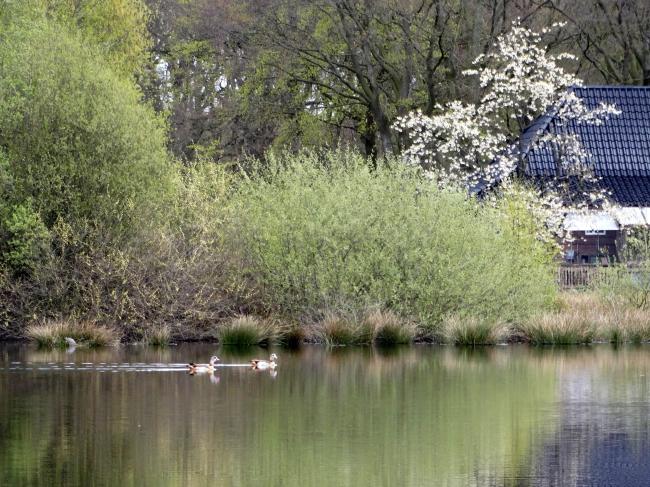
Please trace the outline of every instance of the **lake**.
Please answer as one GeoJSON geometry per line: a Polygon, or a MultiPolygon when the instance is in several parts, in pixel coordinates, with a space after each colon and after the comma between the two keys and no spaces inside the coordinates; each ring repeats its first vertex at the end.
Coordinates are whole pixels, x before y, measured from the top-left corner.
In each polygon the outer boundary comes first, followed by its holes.
{"type": "Polygon", "coordinates": [[[163,349],[132,346],[103,350],[41,351],[24,344],[0,344],[0,486],[415,486],[460,486],[649,485],[650,473],[650,346],[619,348],[600,346],[557,349],[516,346],[469,349],[434,346],[417,346],[383,350],[360,348],[328,350],[314,345],[295,351],[275,349],[279,356],[277,373],[258,372],[242,365],[252,358],[268,356],[269,350],[257,349],[237,352],[206,344],[184,344],[163,349]],[[216,351],[223,365],[212,375],[187,376],[182,365],[189,361],[205,361],[216,351]]]}

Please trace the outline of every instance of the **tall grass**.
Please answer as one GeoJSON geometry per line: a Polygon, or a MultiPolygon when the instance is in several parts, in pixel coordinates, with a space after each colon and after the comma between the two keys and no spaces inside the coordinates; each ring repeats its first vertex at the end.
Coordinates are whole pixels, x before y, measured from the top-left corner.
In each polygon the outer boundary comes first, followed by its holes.
{"type": "Polygon", "coordinates": [[[446,317],[443,321],[442,328],[442,335],[445,341],[452,344],[468,346],[485,345],[492,345],[505,340],[509,337],[508,333],[509,331],[505,325],[482,319],[455,314],[446,317]]]}
{"type": "Polygon", "coordinates": [[[219,342],[224,345],[244,347],[250,346],[261,345],[266,346],[273,342],[275,338],[275,331],[270,323],[253,316],[243,315],[234,318],[219,327],[217,334],[219,342]]]}
{"type": "Polygon", "coordinates": [[[548,313],[533,317],[528,321],[522,325],[522,330],[532,344],[551,344],[562,345],[583,344],[592,342],[597,333],[597,326],[589,318],[572,311],[563,311],[565,312],[548,313]]]}
{"type": "Polygon", "coordinates": [[[596,341],[616,343],[632,342],[638,343],[650,340],[650,313],[632,306],[624,299],[605,299],[599,293],[589,292],[570,292],[561,294],[557,310],[535,315],[518,327],[525,337],[534,344],[575,344],[590,343],[596,341]]]}
{"type": "Polygon", "coordinates": [[[54,348],[59,347],[64,348],[69,345],[65,342],[65,338],[71,338],[75,340],[79,346],[93,347],[114,346],[118,344],[120,340],[120,335],[115,329],[102,326],[87,321],[65,320],[55,320],[29,326],[25,333],[28,338],[36,343],[39,347],[48,348],[54,348]]]}
{"type": "Polygon", "coordinates": [[[315,341],[324,343],[329,346],[364,345],[374,344],[380,346],[386,346],[411,343],[416,338],[417,328],[413,323],[401,318],[393,312],[371,308],[362,313],[360,317],[353,314],[338,313],[330,312],[316,325],[316,331],[312,337],[315,341]]]}
{"type": "Polygon", "coordinates": [[[401,318],[391,311],[385,311],[374,309],[365,313],[362,319],[362,327],[372,331],[372,342],[377,345],[386,346],[411,343],[415,339],[417,332],[416,326],[412,323],[406,320],[401,318]]]}
{"type": "Polygon", "coordinates": [[[164,324],[162,325],[147,327],[143,333],[142,339],[142,343],[153,346],[160,347],[168,347],[172,338],[172,331],[169,325],[164,324]]]}
{"type": "Polygon", "coordinates": [[[373,331],[368,324],[359,322],[354,315],[337,314],[329,311],[322,320],[316,325],[316,331],[311,335],[314,340],[330,346],[367,345],[372,344],[373,335],[373,331]]]}

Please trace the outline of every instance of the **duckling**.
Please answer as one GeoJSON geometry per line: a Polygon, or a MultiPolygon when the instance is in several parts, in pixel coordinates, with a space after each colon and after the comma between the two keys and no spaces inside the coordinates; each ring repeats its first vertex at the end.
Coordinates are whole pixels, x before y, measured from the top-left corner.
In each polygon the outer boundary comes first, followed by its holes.
{"type": "Polygon", "coordinates": [[[188,374],[193,375],[199,373],[210,373],[214,372],[215,363],[221,360],[216,356],[212,356],[208,364],[202,364],[188,363],[188,374]]]}
{"type": "Polygon", "coordinates": [[[264,360],[256,359],[251,361],[251,365],[253,369],[260,370],[275,369],[277,365],[275,361],[278,357],[274,352],[268,361],[264,360]]]}

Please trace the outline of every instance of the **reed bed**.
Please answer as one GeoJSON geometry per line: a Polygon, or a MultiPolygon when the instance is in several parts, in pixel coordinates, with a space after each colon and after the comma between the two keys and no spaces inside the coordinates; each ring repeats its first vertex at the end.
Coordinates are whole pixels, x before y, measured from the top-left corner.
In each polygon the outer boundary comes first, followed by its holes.
{"type": "Polygon", "coordinates": [[[266,346],[274,342],[276,338],[276,333],[272,322],[250,315],[242,315],[234,318],[220,327],[217,332],[217,338],[222,345],[245,347],[252,346],[266,346]]]}
{"type": "Polygon", "coordinates": [[[387,346],[412,343],[416,337],[417,329],[415,325],[409,322],[390,311],[374,310],[370,310],[365,313],[362,319],[362,329],[372,331],[372,343],[381,346],[387,346]]]}
{"type": "Polygon", "coordinates": [[[456,314],[445,317],[442,324],[442,336],[444,341],[452,344],[465,346],[492,345],[504,341],[508,338],[508,328],[504,325],[487,320],[474,317],[465,317],[456,314]]]}
{"type": "Polygon", "coordinates": [[[25,334],[28,338],[36,343],[40,348],[64,348],[68,346],[66,342],[65,338],[72,338],[79,346],[92,347],[115,346],[120,342],[120,335],[118,331],[113,328],[102,326],[90,321],[79,321],[71,319],[65,320],[53,320],[28,326],[25,334]]]}
{"type": "Polygon", "coordinates": [[[170,325],[161,325],[157,326],[154,326],[145,330],[142,337],[142,343],[152,346],[159,347],[166,347],[170,344],[172,337],[172,331],[170,325]]]}
{"type": "Polygon", "coordinates": [[[368,309],[359,318],[345,314],[327,313],[323,319],[316,325],[315,331],[312,335],[313,341],[325,344],[329,346],[369,345],[387,346],[412,343],[417,335],[417,327],[412,323],[402,318],[390,311],[375,309],[368,309]]]}
{"type": "Polygon", "coordinates": [[[622,300],[605,300],[596,293],[587,293],[570,292],[560,295],[557,310],[533,316],[519,327],[524,336],[533,344],[582,344],[594,342],[630,343],[640,343],[650,340],[650,313],[646,311],[631,306],[622,300]]]}

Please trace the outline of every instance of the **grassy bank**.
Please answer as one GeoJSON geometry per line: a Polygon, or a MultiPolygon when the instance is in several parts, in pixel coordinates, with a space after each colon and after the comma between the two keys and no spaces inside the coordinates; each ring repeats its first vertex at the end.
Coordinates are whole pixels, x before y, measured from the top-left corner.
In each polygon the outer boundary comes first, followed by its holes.
{"type": "MultiPolygon", "coordinates": [[[[240,315],[217,324],[204,338],[226,346],[240,347],[276,345],[294,347],[306,343],[321,344],[329,347],[348,346],[387,346],[416,343],[445,344],[463,346],[479,346],[503,343],[529,343],[533,345],[572,345],[596,343],[637,343],[650,342],[650,313],[630,305],[621,299],[614,303],[603,298],[602,294],[591,292],[566,292],[559,295],[554,309],[533,315],[521,323],[507,325],[503,323],[456,315],[447,316],[436,328],[436,333],[432,334],[430,326],[408,320],[391,311],[371,308],[358,315],[328,313],[320,320],[308,323],[291,322],[279,317],[266,318],[250,315],[240,315]]],[[[79,345],[90,347],[117,345],[123,337],[117,329],[86,321],[68,320],[53,320],[29,326],[25,329],[25,336],[40,347],[53,348],[67,346],[65,338],[73,338],[79,345]]],[[[182,336],[174,335],[170,326],[148,327],[140,342],[155,346],[167,346],[171,341],[182,340],[182,336]]]]}

